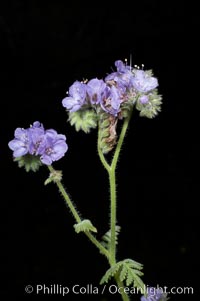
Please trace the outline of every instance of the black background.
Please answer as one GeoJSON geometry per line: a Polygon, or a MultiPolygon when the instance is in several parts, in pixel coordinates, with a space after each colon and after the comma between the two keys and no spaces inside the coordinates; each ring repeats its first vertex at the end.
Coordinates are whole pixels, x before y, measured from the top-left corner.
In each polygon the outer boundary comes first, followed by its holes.
{"type": "MultiPolygon", "coordinates": [[[[69,147],[66,157],[54,165],[58,169],[63,169],[65,186],[75,202],[83,216],[92,220],[99,230],[98,239],[108,230],[109,216],[109,201],[108,186],[106,174],[98,160],[96,148],[96,130],[88,135],[76,132],[67,122],[67,115],[61,103],[70,85],[77,79],[98,77],[102,78],[111,71],[115,60],[128,58],[132,54],[133,64],[145,64],[145,69],[152,68],[159,81],[159,91],[163,96],[162,114],[152,120],[139,118],[136,111],[133,117],[120,158],[118,169],[118,222],[122,227],[118,250],[118,259],[132,258],[144,264],[144,280],[147,285],[174,286],[193,286],[195,295],[179,295],[171,296],[171,300],[197,300],[197,283],[199,275],[198,248],[199,196],[199,153],[198,110],[199,94],[195,79],[197,72],[197,54],[198,12],[192,4],[188,5],[182,3],[165,1],[137,1],[117,4],[98,2],[91,4],[86,2],[54,1],[9,1],[1,2],[0,19],[0,29],[1,123],[0,132],[1,192],[1,258],[2,276],[6,280],[1,289],[2,296],[5,301],[11,293],[15,296],[32,298],[24,292],[25,285],[47,284],[61,284],[67,286],[92,284],[97,287],[100,278],[108,267],[106,261],[83,235],[75,234],[72,226],[74,222],[57,190],[54,185],[44,186],[43,184],[49,173],[44,167],[37,173],[27,173],[12,162],[12,152],[7,148],[8,141],[12,139],[15,127],[27,127],[36,120],[41,121],[46,128],[54,128],[60,133],[66,134],[69,147]]],[[[103,300],[102,296],[88,295],[69,295],[67,300],[103,300]]],[[[117,296],[108,295],[106,300],[117,300],[117,296]]],[[[33,293],[31,297],[36,300],[40,297],[33,293]]],[[[58,296],[50,296],[57,300],[58,296]]]]}

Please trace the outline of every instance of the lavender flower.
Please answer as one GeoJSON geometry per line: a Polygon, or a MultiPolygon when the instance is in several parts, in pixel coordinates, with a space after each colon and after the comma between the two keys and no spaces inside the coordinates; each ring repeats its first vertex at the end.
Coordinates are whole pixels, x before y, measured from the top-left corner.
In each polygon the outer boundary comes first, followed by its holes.
{"type": "Polygon", "coordinates": [[[64,98],[62,101],[63,106],[66,107],[69,112],[74,112],[78,110],[84,105],[86,98],[86,84],[82,83],[78,81],[75,81],[73,85],[69,88],[69,97],[64,98]]]}
{"type": "Polygon", "coordinates": [[[104,81],[96,78],[91,80],[87,83],[87,93],[90,99],[90,102],[93,104],[98,104],[100,103],[105,92],[106,85],[104,81]]]}
{"type": "Polygon", "coordinates": [[[68,148],[66,141],[66,136],[59,134],[54,130],[50,129],[45,131],[43,125],[37,121],[32,124],[34,125],[27,129],[16,128],[15,133],[15,138],[11,141],[10,141],[8,145],[11,150],[13,150],[13,156],[16,158],[21,157],[26,155],[39,156],[42,163],[49,165],[54,161],[56,161],[63,157],[68,148]]]}
{"type": "Polygon", "coordinates": [[[10,141],[8,145],[11,150],[13,150],[13,155],[14,157],[18,157],[26,155],[29,151],[29,146],[30,142],[29,135],[29,131],[26,129],[21,128],[17,128],[15,131],[14,135],[15,137],[14,139],[10,141]]]}
{"type": "Polygon", "coordinates": [[[121,60],[117,60],[116,62],[115,60],[115,65],[117,69],[118,72],[121,73],[127,73],[127,72],[132,70],[132,67],[124,64],[121,60]]]}
{"type": "Polygon", "coordinates": [[[112,115],[117,116],[117,115],[120,111],[120,105],[122,102],[122,97],[119,90],[114,86],[109,87],[108,85],[105,91],[105,96],[101,103],[101,106],[103,110],[112,115]]]}
{"type": "Polygon", "coordinates": [[[64,135],[60,134],[59,134],[54,130],[51,129],[46,131],[43,142],[43,147],[42,155],[40,158],[42,163],[47,165],[51,165],[53,161],[56,161],[63,157],[65,153],[68,149],[68,147],[65,141],[66,141],[66,137],[64,135]]]}
{"type": "Polygon", "coordinates": [[[93,112],[93,118],[92,122],[96,127],[99,114],[101,114],[102,110],[109,114],[109,117],[116,117],[120,119],[126,118],[131,113],[133,106],[140,111],[140,116],[151,118],[155,117],[160,110],[160,107],[162,98],[157,92],[158,80],[152,74],[150,70],[145,71],[133,68],[120,60],[116,60],[115,63],[116,71],[106,76],[104,81],[95,77],[86,83],[88,84],[77,81],[69,88],[69,96],[63,99],[62,102],[63,106],[66,107],[69,113],[69,119],[71,124],[74,125],[77,130],[85,128],[83,125],[86,111],[93,112]]]}
{"type": "Polygon", "coordinates": [[[33,155],[38,155],[42,153],[41,145],[44,139],[45,131],[43,125],[42,125],[38,121],[34,122],[32,126],[28,129],[30,141],[29,142],[29,153],[33,155]]]}
{"type": "Polygon", "coordinates": [[[134,73],[135,76],[134,76],[132,80],[132,84],[137,91],[145,93],[150,91],[154,89],[158,86],[158,82],[156,78],[151,76],[146,72],[142,70],[136,70],[134,73]]]}
{"type": "Polygon", "coordinates": [[[110,82],[114,81],[117,86],[121,91],[121,92],[125,92],[126,88],[131,88],[132,78],[133,78],[133,74],[131,71],[131,67],[124,64],[122,61],[119,60],[115,62],[115,65],[117,69],[117,72],[114,72],[108,75],[105,79],[105,81],[109,83],[110,82]]]}
{"type": "Polygon", "coordinates": [[[147,297],[143,296],[141,297],[141,301],[166,301],[168,300],[167,295],[167,293],[164,293],[162,289],[160,288],[148,287],[147,290],[147,297]]]}

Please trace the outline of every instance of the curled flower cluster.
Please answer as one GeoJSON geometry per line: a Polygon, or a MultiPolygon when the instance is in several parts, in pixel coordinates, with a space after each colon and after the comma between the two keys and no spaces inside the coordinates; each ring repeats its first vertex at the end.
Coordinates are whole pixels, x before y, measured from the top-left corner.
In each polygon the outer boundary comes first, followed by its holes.
{"type": "Polygon", "coordinates": [[[147,290],[147,295],[146,297],[144,296],[141,297],[141,301],[166,301],[170,298],[167,298],[167,293],[164,293],[162,289],[160,288],[148,287],[147,290]]]}
{"type": "MultiPolygon", "coordinates": [[[[152,76],[152,72],[150,71],[139,70],[126,65],[122,61],[118,60],[115,64],[117,71],[106,76],[105,80],[94,78],[87,82],[75,81],[69,89],[69,96],[65,97],[62,101],[63,106],[70,112],[75,112],[81,109],[100,106],[102,110],[114,116],[120,117],[120,113],[123,109],[124,103],[130,102],[134,103],[137,102],[144,107],[147,106],[150,111],[150,104],[153,108],[153,98],[155,98],[155,89],[158,85],[158,82],[156,78],[152,76]]],[[[152,110],[152,114],[146,117],[154,117],[159,109],[152,110]]],[[[140,111],[142,111],[141,107],[140,111]]]]}
{"type": "Polygon", "coordinates": [[[43,126],[40,122],[36,121],[33,125],[26,129],[22,128],[17,128],[15,131],[15,138],[8,144],[10,149],[13,150],[13,155],[15,158],[22,157],[28,155],[37,156],[43,164],[47,165],[51,165],[53,161],[56,161],[63,157],[68,148],[65,135],[58,134],[55,130],[51,129],[45,130],[43,126]]]}
{"type": "Polygon", "coordinates": [[[160,110],[161,101],[161,97],[157,92],[158,80],[153,75],[152,70],[146,71],[131,67],[119,60],[115,62],[116,71],[106,76],[104,80],[96,78],[83,82],[75,81],[69,89],[68,96],[62,100],[62,104],[67,110],[69,114],[69,120],[71,125],[75,125],[76,131],[81,129],[87,133],[89,132],[91,128],[95,128],[99,123],[99,128],[102,129],[102,149],[104,153],[110,151],[116,143],[116,128],[118,120],[125,118],[129,115],[134,105],[140,112],[140,116],[151,118],[155,117],[160,110]]]}

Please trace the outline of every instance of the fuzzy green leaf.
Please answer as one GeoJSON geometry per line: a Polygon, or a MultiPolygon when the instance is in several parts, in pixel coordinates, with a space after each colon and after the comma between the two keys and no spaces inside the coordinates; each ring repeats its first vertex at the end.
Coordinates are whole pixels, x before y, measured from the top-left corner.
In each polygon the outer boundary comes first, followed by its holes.
{"type": "Polygon", "coordinates": [[[123,281],[127,278],[127,274],[128,272],[126,266],[127,265],[123,265],[120,275],[120,280],[123,281]]]}
{"type": "MultiPolygon", "coordinates": [[[[108,250],[110,249],[111,241],[111,230],[108,231],[103,235],[101,244],[108,250]]],[[[115,234],[116,232],[115,238],[115,242],[117,246],[118,243],[118,238],[121,228],[121,227],[116,225],[115,228],[115,234]]]]}
{"type": "Polygon", "coordinates": [[[126,285],[129,286],[133,283],[133,286],[144,290],[144,284],[140,277],[141,276],[143,275],[143,272],[141,272],[143,265],[131,259],[126,259],[118,262],[107,271],[103,277],[100,282],[100,284],[107,283],[110,279],[111,278],[116,276],[116,273],[118,273],[121,281],[126,281],[126,285]]]}
{"type": "Polygon", "coordinates": [[[100,284],[107,283],[110,279],[110,278],[114,277],[119,270],[123,263],[121,261],[119,262],[114,265],[109,269],[107,271],[103,277],[102,278],[100,282],[100,284]]]}
{"type": "Polygon", "coordinates": [[[89,231],[94,232],[95,232],[96,234],[97,230],[92,224],[90,220],[86,219],[84,220],[79,223],[74,225],[74,226],[76,233],[85,232],[89,231]]]}
{"type": "Polygon", "coordinates": [[[142,270],[143,269],[143,265],[140,263],[131,259],[125,259],[124,261],[129,267],[139,269],[137,270],[142,270]]]}
{"type": "Polygon", "coordinates": [[[142,264],[139,263],[131,259],[127,259],[123,261],[123,266],[120,273],[120,280],[123,281],[125,280],[126,281],[126,285],[129,286],[132,284],[136,287],[139,288],[144,289],[144,284],[140,277],[138,277],[143,275],[143,272],[141,272],[142,267],[143,268],[142,264]]]}
{"type": "MultiPolygon", "coordinates": [[[[128,272],[127,276],[126,285],[129,286],[133,283],[134,287],[136,287],[142,290],[144,290],[144,284],[140,277],[137,275],[135,270],[131,269],[128,272]]],[[[140,276],[144,275],[142,274],[144,273],[140,274],[140,276]]]]}

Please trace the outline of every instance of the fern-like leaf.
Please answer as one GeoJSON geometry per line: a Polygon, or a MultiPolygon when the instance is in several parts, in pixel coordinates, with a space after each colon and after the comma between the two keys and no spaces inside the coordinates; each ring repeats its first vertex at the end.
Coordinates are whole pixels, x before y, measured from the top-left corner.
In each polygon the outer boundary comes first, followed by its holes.
{"type": "Polygon", "coordinates": [[[109,269],[107,271],[103,277],[102,278],[100,282],[100,284],[107,283],[110,279],[110,278],[114,277],[119,270],[123,263],[121,260],[120,262],[119,262],[114,265],[109,269]]]}
{"type": "Polygon", "coordinates": [[[86,219],[84,220],[79,223],[74,225],[74,226],[76,233],[85,232],[89,231],[94,232],[95,232],[96,234],[97,230],[92,224],[90,220],[86,219]]]}
{"type": "Polygon", "coordinates": [[[131,259],[125,259],[124,262],[125,263],[130,267],[133,268],[140,270],[144,269],[143,268],[143,265],[140,263],[131,259]]]}
{"type": "MultiPolygon", "coordinates": [[[[111,230],[108,231],[103,235],[101,244],[108,250],[110,249],[111,241],[111,230]]],[[[115,234],[116,232],[115,238],[115,242],[117,246],[118,243],[118,238],[121,228],[121,227],[116,225],[115,228],[115,234]]]]}
{"type": "Polygon", "coordinates": [[[126,265],[123,265],[120,273],[120,280],[123,281],[127,278],[127,273],[128,273],[126,265]]]}
{"type": "Polygon", "coordinates": [[[123,264],[122,268],[120,272],[120,280],[123,281],[125,280],[126,281],[126,285],[129,286],[132,284],[134,285],[132,286],[142,289],[144,289],[144,284],[140,277],[141,276],[143,275],[143,272],[141,272],[142,267],[143,268],[142,264],[139,263],[131,259],[127,259],[122,262],[123,264]]]}
{"type": "Polygon", "coordinates": [[[139,277],[143,275],[143,271],[142,273],[141,270],[143,267],[143,265],[131,259],[126,259],[118,262],[114,265],[107,271],[103,277],[100,282],[100,284],[106,283],[111,279],[109,278],[115,277],[118,272],[119,277],[122,282],[125,281],[127,286],[129,286],[133,284],[133,286],[138,288],[144,290],[144,284],[141,278],[139,277]]]}

